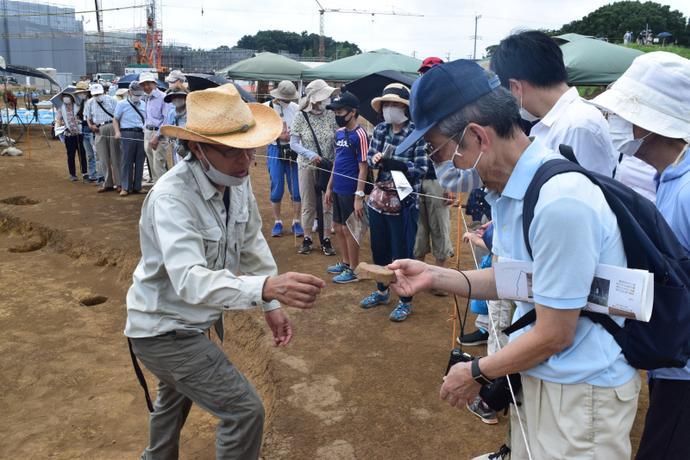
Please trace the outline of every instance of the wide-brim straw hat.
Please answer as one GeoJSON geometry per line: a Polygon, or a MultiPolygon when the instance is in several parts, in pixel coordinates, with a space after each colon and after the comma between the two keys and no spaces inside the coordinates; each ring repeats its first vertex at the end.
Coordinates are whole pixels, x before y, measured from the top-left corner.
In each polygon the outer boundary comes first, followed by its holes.
{"type": "Polygon", "coordinates": [[[299,106],[299,110],[302,111],[310,112],[315,104],[324,101],[332,96],[334,92],[339,91],[339,89],[328,86],[325,81],[320,79],[312,82],[305,88],[305,96],[300,101],[299,106]]]}
{"type": "Polygon", "coordinates": [[[254,148],[268,144],[278,138],[284,128],[279,114],[271,107],[256,103],[244,103],[232,82],[218,87],[193,92],[189,94],[186,101],[187,113],[186,127],[167,125],[161,127],[161,133],[166,136],[187,140],[206,143],[217,144],[243,149],[254,148]]]}
{"type": "Polygon", "coordinates": [[[385,101],[398,102],[405,104],[409,107],[410,89],[405,85],[398,83],[393,83],[386,86],[383,91],[381,96],[373,99],[371,103],[372,106],[376,112],[381,112],[381,103],[385,101]]]}
{"type": "Polygon", "coordinates": [[[280,82],[276,88],[270,91],[270,95],[275,99],[290,100],[295,100],[299,99],[299,95],[294,85],[291,81],[285,80],[280,82]]]}
{"type": "Polygon", "coordinates": [[[174,96],[182,96],[186,98],[190,92],[189,90],[180,84],[175,85],[170,87],[166,90],[166,94],[164,97],[164,102],[169,104],[174,96]]]}
{"type": "Polygon", "coordinates": [[[690,143],[690,60],[675,54],[666,52],[652,52],[637,57],[627,71],[606,91],[588,102],[620,117],[648,131],[673,139],[683,139],[690,143]]]}
{"type": "Polygon", "coordinates": [[[73,94],[88,93],[90,92],[89,86],[87,82],[80,82],[76,84],[76,89],[73,94]]]}

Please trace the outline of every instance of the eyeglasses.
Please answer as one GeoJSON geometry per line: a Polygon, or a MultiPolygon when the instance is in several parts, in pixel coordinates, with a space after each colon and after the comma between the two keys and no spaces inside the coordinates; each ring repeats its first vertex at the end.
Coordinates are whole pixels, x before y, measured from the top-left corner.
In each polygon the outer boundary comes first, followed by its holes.
{"type": "Polygon", "coordinates": [[[214,147],[210,144],[203,144],[207,146],[211,149],[223,156],[224,158],[229,159],[236,157],[243,153],[248,156],[247,152],[251,152],[251,160],[254,160],[256,155],[256,149],[245,149],[231,148],[223,152],[214,147]]]}
{"type": "MultiPolygon", "coordinates": [[[[431,161],[433,161],[433,157],[439,150],[443,148],[443,146],[451,140],[455,138],[459,132],[457,134],[446,139],[438,148],[434,149],[430,143],[426,143],[424,147],[424,152],[431,161]]],[[[463,130],[460,140],[458,144],[462,142],[467,126],[463,130]]]]}

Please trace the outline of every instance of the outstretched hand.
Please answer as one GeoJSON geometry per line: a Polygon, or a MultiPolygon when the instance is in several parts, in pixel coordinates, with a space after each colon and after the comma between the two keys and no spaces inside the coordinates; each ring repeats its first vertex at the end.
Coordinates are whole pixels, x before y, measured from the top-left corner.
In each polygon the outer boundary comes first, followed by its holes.
{"type": "Polygon", "coordinates": [[[312,275],[293,272],[289,272],[282,275],[268,277],[265,282],[262,294],[262,298],[266,301],[277,300],[283,304],[299,308],[312,308],[315,303],[316,297],[326,285],[324,281],[312,275]]]}
{"type": "Polygon", "coordinates": [[[394,292],[401,297],[410,297],[419,292],[425,290],[432,288],[432,274],[430,271],[430,266],[423,262],[408,259],[397,260],[387,266],[396,272],[397,282],[390,285],[394,292]]]}

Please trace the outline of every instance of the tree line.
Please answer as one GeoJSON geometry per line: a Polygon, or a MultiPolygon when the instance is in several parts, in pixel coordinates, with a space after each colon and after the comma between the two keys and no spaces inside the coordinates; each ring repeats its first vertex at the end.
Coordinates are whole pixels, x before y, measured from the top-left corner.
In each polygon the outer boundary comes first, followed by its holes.
{"type": "MultiPolygon", "coordinates": [[[[249,49],[277,53],[280,51],[286,51],[292,54],[297,54],[303,57],[319,57],[319,35],[314,33],[310,34],[305,31],[299,33],[276,30],[268,30],[266,31],[260,31],[254,35],[245,35],[239,40],[234,48],[249,49]]],[[[330,37],[324,36],[324,56],[327,58],[342,58],[354,55],[361,52],[360,48],[355,44],[347,41],[340,42],[334,40],[330,37]]]]}

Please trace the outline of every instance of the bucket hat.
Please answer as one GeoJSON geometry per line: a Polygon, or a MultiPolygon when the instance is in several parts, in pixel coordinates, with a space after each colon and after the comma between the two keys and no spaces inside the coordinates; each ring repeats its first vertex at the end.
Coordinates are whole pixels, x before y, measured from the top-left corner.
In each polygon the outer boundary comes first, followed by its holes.
{"type": "Polygon", "coordinates": [[[275,99],[290,100],[295,100],[299,99],[298,93],[294,85],[291,81],[287,80],[283,80],[278,84],[277,88],[270,91],[270,95],[275,99]]]}
{"type": "Polygon", "coordinates": [[[460,59],[441,65],[435,65],[413,84],[410,97],[410,111],[411,117],[416,129],[397,147],[396,152],[403,152],[410,148],[439,121],[470,103],[489,93],[501,84],[498,75],[488,79],[484,73],[484,69],[475,62],[470,60],[460,59]]]}
{"type": "Polygon", "coordinates": [[[280,116],[273,108],[256,103],[245,103],[241,98],[237,90],[233,84],[229,83],[221,86],[190,93],[186,99],[187,113],[186,127],[167,125],[161,127],[161,133],[166,136],[193,141],[223,145],[236,148],[246,149],[266,145],[278,138],[282,131],[283,125],[280,116]]]}
{"type": "Polygon", "coordinates": [[[190,92],[187,88],[178,83],[179,84],[174,85],[170,87],[166,90],[166,94],[164,97],[164,102],[169,103],[171,102],[174,96],[182,96],[186,98],[190,92]]]}
{"type": "Polygon", "coordinates": [[[324,80],[319,79],[312,82],[305,88],[305,96],[300,101],[298,110],[310,112],[315,104],[323,101],[331,97],[334,92],[339,89],[328,86],[324,80]]]}
{"type": "Polygon", "coordinates": [[[386,86],[383,91],[381,96],[373,99],[371,103],[372,106],[376,112],[381,112],[381,103],[385,101],[400,102],[408,106],[410,105],[410,89],[406,86],[400,83],[393,83],[386,86]]]}
{"type": "Polygon", "coordinates": [[[87,82],[80,82],[76,84],[76,90],[73,92],[76,94],[89,92],[89,86],[87,82]]]}
{"type": "Polygon", "coordinates": [[[173,70],[164,80],[168,83],[180,82],[184,82],[186,78],[185,77],[183,73],[179,70],[173,70]]]}
{"type": "Polygon", "coordinates": [[[104,93],[104,89],[102,85],[95,83],[97,84],[92,84],[90,87],[90,91],[92,95],[93,96],[97,95],[102,94],[104,93]]]}
{"type": "Polygon", "coordinates": [[[690,143],[690,60],[675,54],[661,51],[648,53],[636,58],[626,72],[606,91],[592,100],[587,102],[616,115],[644,129],[668,138],[677,139],[681,138],[690,143]]]}

